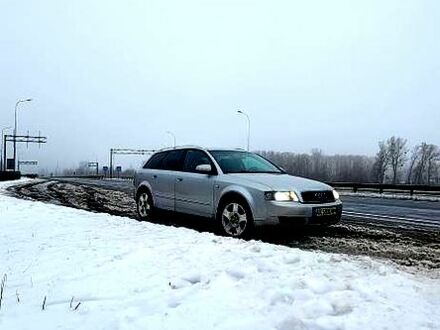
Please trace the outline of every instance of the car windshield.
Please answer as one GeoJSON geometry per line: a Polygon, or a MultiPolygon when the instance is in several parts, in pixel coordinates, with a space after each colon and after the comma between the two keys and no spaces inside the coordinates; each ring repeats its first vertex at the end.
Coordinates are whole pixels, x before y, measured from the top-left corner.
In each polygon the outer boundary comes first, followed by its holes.
{"type": "Polygon", "coordinates": [[[270,162],[262,157],[256,154],[248,152],[240,151],[222,151],[214,150],[210,152],[222,170],[224,174],[231,173],[269,173],[282,174],[283,172],[281,169],[274,165],[270,162]]]}

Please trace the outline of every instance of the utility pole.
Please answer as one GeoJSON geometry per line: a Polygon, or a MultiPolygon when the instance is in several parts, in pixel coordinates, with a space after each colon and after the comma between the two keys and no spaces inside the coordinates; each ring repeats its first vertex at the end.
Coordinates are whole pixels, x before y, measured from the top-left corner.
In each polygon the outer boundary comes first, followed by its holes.
{"type": "Polygon", "coordinates": [[[247,119],[248,124],[247,141],[247,151],[251,150],[250,149],[250,138],[251,124],[249,115],[241,110],[238,110],[237,113],[244,115],[247,119]]]}
{"type": "Polygon", "coordinates": [[[109,173],[109,177],[112,178],[113,176],[113,148],[111,148],[110,151],[110,156],[109,165],[110,163],[109,168],[110,166],[109,173]]]}
{"type": "Polygon", "coordinates": [[[173,148],[177,147],[176,146],[176,136],[173,132],[169,131],[165,132],[173,137],[173,148]]]}
{"type": "Polygon", "coordinates": [[[17,127],[17,110],[20,103],[29,102],[33,101],[32,100],[31,98],[27,99],[19,100],[16,102],[15,108],[14,119],[14,137],[15,135],[13,146],[13,150],[14,168],[14,172],[16,169],[16,145],[17,127]]]}
{"type": "MultiPolygon", "coordinates": [[[[12,127],[3,127],[1,133],[1,147],[4,148],[3,143],[4,145],[4,132],[12,127]]],[[[3,158],[3,153],[1,153],[0,158],[0,171],[4,171],[3,170],[4,165],[3,167],[4,162],[6,162],[6,158],[3,158]]]]}

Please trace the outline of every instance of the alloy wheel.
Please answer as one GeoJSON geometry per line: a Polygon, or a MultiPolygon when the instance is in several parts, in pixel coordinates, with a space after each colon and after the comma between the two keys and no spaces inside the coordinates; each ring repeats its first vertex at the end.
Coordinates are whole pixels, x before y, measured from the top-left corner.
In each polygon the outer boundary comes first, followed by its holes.
{"type": "Polygon", "coordinates": [[[245,208],[241,204],[235,203],[230,203],[226,205],[223,211],[222,216],[222,222],[223,228],[228,235],[233,236],[241,236],[246,229],[248,223],[248,219],[245,208]]]}
{"type": "Polygon", "coordinates": [[[148,218],[151,212],[151,204],[149,195],[147,193],[143,193],[139,196],[138,201],[138,211],[141,218],[148,218]]]}

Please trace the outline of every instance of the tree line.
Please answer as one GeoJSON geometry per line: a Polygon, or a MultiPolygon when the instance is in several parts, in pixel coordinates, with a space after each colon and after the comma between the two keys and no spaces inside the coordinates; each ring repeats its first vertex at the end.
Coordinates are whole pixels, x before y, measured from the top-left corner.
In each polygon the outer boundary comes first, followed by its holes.
{"type": "Polygon", "coordinates": [[[380,141],[378,145],[379,149],[375,157],[360,155],[325,155],[320,149],[314,149],[309,153],[278,152],[272,151],[259,151],[258,153],[284,168],[289,173],[300,176],[328,182],[340,182],[393,183],[434,184],[440,184],[440,148],[436,145],[423,142],[410,150],[406,139],[393,136],[386,140],[380,141]]]}
{"type": "Polygon", "coordinates": [[[433,184],[437,184],[440,182],[439,178],[440,174],[440,148],[436,145],[424,142],[412,148],[411,153],[407,145],[407,140],[402,138],[393,136],[387,140],[379,142],[379,150],[376,155],[373,170],[373,174],[375,181],[381,183],[385,182],[398,183],[433,184]]]}
{"type": "MultiPolygon", "coordinates": [[[[328,182],[354,182],[377,183],[399,183],[422,184],[440,184],[440,146],[423,142],[410,149],[407,140],[403,138],[393,136],[388,139],[378,143],[378,150],[376,156],[354,155],[325,155],[321,149],[314,149],[309,153],[278,152],[272,151],[256,151],[260,154],[283,168],[290,174],[328,182]]],[[[63,175],[90,175],[95,173],[95,169],[88,167],[88,162],[82,161],[76,169],[63,169],[63,175]]],[[[121,176],[133,176],[135,169],[124,169],[121,176]]]]}

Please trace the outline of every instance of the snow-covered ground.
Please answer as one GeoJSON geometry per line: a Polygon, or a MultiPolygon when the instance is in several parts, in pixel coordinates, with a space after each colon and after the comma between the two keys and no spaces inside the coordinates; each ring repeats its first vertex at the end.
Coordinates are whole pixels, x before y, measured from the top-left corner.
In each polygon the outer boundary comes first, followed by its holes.
{"type": "MultiPolygon", "coordinates": [[[[420,274],[416,276],[397,269],[391,264],[362,257],[306,251],[264,243],[219,237],[212,234],[136,221],[126,218],[94,213],[44,203],[15,199],[0,193],[0,278],[7,274],[0,313],[0,329],[270,329],[440,329],[440,280],[420,274]],[[45,309],[41,309],[46,296],[45,309]]],[[[9,184],[0,182],[0,191],[9,184]]]]}

